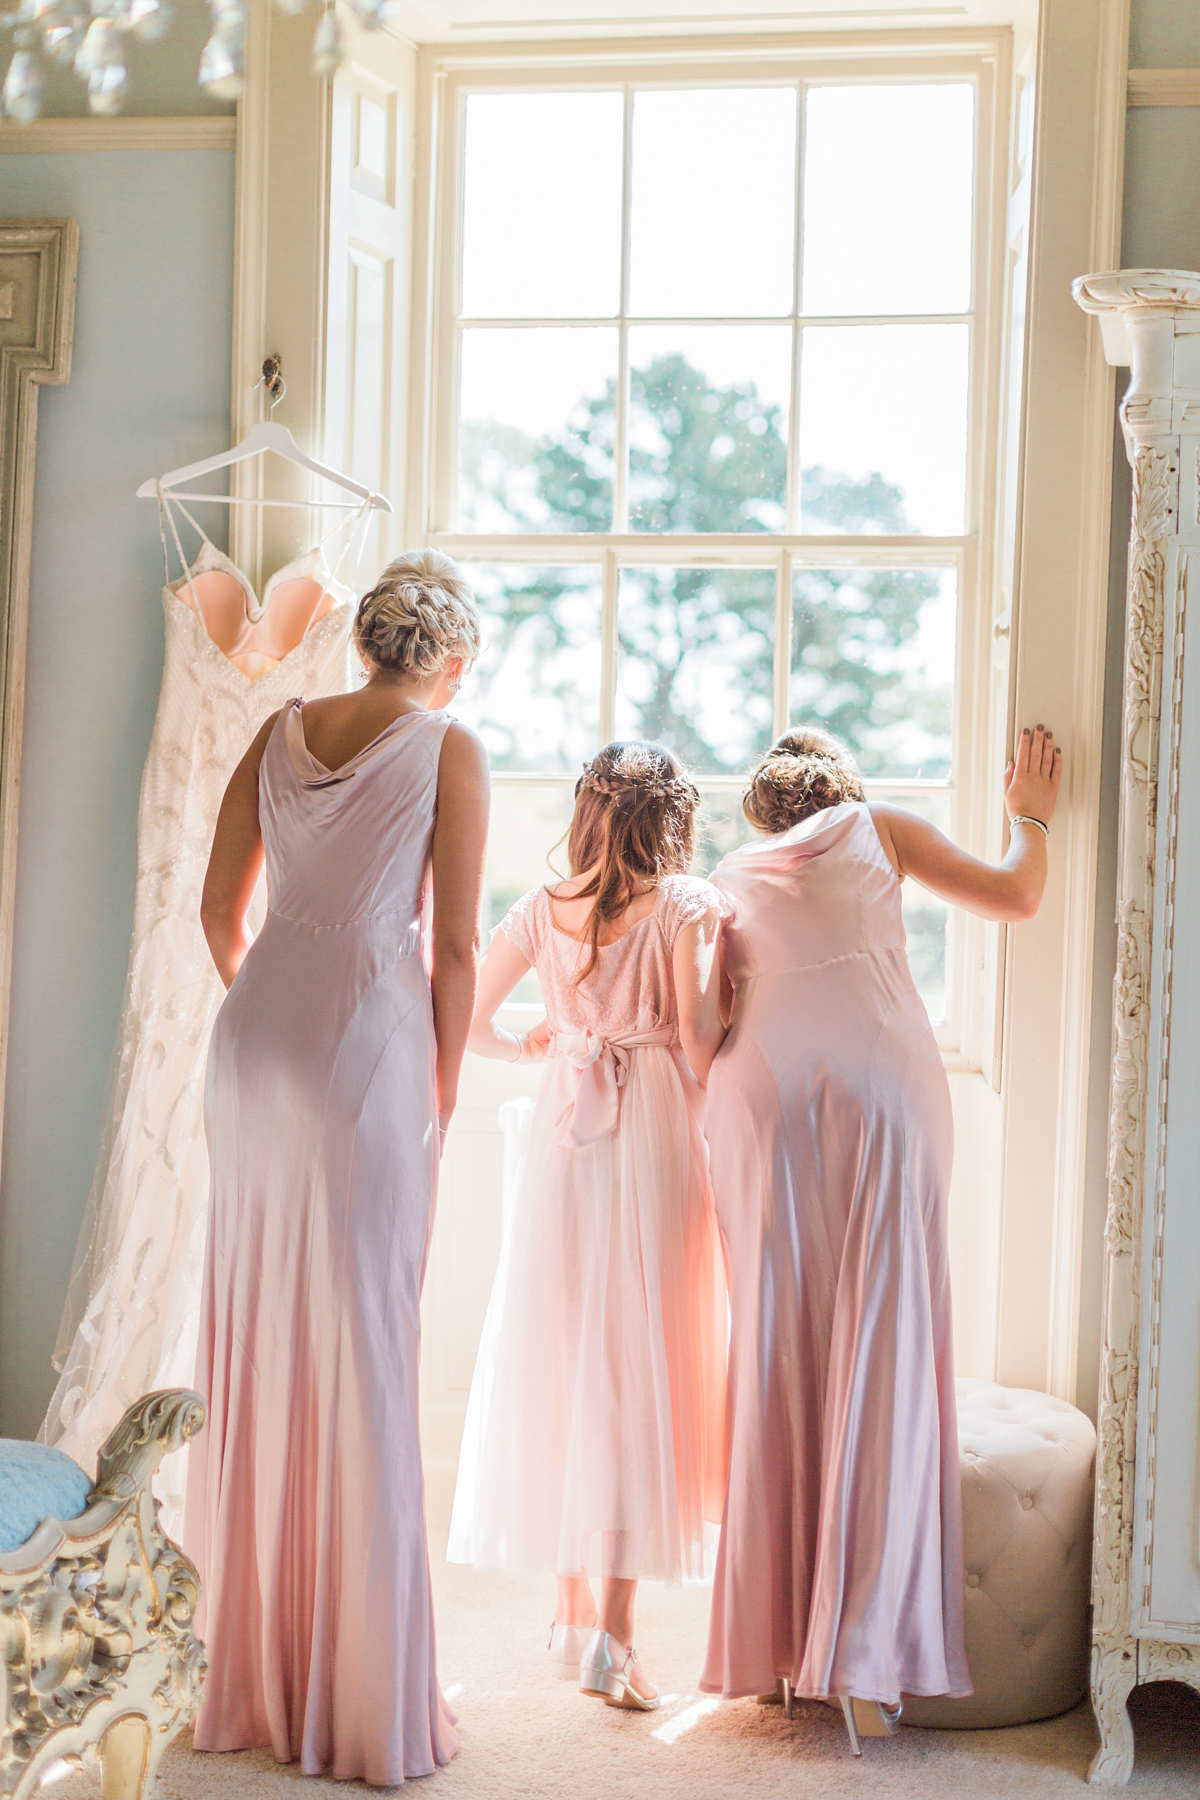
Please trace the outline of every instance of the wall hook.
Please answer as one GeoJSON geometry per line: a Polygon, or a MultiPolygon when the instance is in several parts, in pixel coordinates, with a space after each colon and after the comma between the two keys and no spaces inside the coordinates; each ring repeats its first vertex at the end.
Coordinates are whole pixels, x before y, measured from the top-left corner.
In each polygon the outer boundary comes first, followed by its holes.
{"type": "Polygon", "coordinates": [[[271,400],[268,415],[269,419],[286,393],[286,382],[282,373],[282,360],[278,354],[270,354],[263,360],[261,376],[255,386],[264,386],[271,400]]]}

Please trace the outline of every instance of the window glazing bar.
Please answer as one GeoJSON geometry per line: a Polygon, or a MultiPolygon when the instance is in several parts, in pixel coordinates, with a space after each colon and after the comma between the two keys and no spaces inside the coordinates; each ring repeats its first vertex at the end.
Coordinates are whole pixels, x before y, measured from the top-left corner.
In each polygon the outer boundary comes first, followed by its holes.
{"type": "Polygon", "coordinates": [[[779,551],[790,551],[795,567],[843,566],[957,566],[964,548],[974,542],[970,534],[938,536],[865,534],[860,536],[749,533],[735,534],[550,534],[475,534],[434,532],[426,534],[427,543],[461,560],[492,563],[601,563],[611,551],[621,566],[644,566],[650,563],[698,567],[735,566],[774,569],[779,551]]]}
{"type": "Polygon", "coordinates": [[[601,745],[611,741],[614,734],[615,704],[619,647],[618,624],[619,571],[615,553],[610,549],[604,556],[602,583],[600,699],[599,733],[601,745]]]}
{"type": "MultiPolygon", "coordinates": [[[[906,796],[913,798],[937,794],[952,795],[958,790],[954,779],[920,778],[897,779],[863,776],[863,788],[871,797],[880,800],[892,798],[902,802],[906,796]]],[[[573,788],[577,773],[553,773],[492,768],[491,776],[492,785],[542,786],[560,788],[573,788]]],[[[692,770],[698,785],[704,790],[740,792],[746,783],[743,773],[710,773],[692,770]]],[[[605,742],[611,737],[611,732],[601,735],[605,742]]]]}
{"type": "Polygon", "coordinates": [[[581,329],[614,328],[623,323],[628,326],[679,329],[698,327],[761,327],[767,325],[831,326],[864,326],[942,324],[970,324],[974,315],[969,311],[950,313],[921,313],[809,315],[786,313],[744,316],[634,315],[619,313],[601,316],[483,317],[458,317],[455,322],[460,329],[581,329]]]}

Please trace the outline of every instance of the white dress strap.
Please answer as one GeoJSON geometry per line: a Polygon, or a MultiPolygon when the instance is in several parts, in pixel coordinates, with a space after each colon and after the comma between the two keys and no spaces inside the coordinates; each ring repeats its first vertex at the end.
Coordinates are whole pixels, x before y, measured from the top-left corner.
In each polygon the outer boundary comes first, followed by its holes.
{"type": "MultiPolygon", "coordinates": [[[[200,614],[199,602],[194,588],[191,568],[184,554],[175,519],[171,511],[168,497],[161,482],[156,482],[156,493],[159,507],[160,533],[164,556],[165,584],[170,589],[171,581],[164,525],[164,519],[169,523],[177,552],[180,560],[183,577],[191,594],[194,609],[200,614]]],[[[204,533],[181,504],[180,509],[198,532],[204,542],[208,542],[204,533]]]]}

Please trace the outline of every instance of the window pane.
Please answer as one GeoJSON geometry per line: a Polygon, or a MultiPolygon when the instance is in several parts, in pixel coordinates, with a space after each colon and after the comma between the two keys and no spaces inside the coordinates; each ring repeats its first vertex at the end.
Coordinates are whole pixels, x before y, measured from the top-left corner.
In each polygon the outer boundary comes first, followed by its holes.
{"type": "Polygon", "coordinates": [[[741,787],[710,787],[700,783],[701,803],[697,835],[696,853],[693,862],[693,873],[708,876],[724,857],[742,844],[759,839],[745,818],[741,805],[741,787]]]}
{"type": "MultiPolygon", "coordinates": [[[[485,927],[494,929],[514,902],[533,887],[552,880],[568,871],[565,843],[559,851],[554,848],[568,830],[573,810],[573,782],[505,781],[502,776],[493,784],[483,911],[485,927]]],[[[514,1001],[537,1002],[541,997],[540,983],[531,969],[511,995],[514,1001]]]]}
{"type": "Polygon", "coordinates": [[[618,611],[619,659],[616,704],[616,736],[663,741],[692,770],[711,773],[741,770],[769,740],[772,721],[772,656],[774,617],[774,576],[772,571],[646,568],[622,570],[618,611]]]}
{"type": "Polygon", "coordinates": [[[485,644],[481,657],[466,679],[454,711],[481,734],[494,769],[577,775],[582,761],[596,752],[598,745],[601,593],[600,571],[592,568],[478,567],[471,571],[481,612],[485,644]]]}
{"type": "Polygon", "coordinates": [[[793,637],[789,708],[792,722],[821,724],[847,742],[868,777],[946,779],[951,769],[957,602],[955,572],[944,568],[866,569],[795,569],[793,577],[793,637]]]}
{"type": "MultiPolygon", "coordinates": [[[[909,960],[914,979],[933,1023],[941,1023],[945,1016],[948,908],[946,902],[908,878],[902,887],[902,907],[909,960]]],[[[947,835],[952,833],[952,800],[949,792],[891,791],[873,785],[868,798],[886,801],[926,819],[947,835]]]]}
{"type": "Polygon", "coordinates": [[[796,124],[796,94],[793,88],[717,88],[637,93],[633,119],[630,309],[634,316],[776,316],[790,312],[792,306],[796,124]]]}
{"type": "Polygon", "coordinates": [[[617,330],[602,328],[476,329],[462,332],[460,405],[458,527],[478,531],[595,531],[612,529],[612,455],[617,357],[617,330]]]}
{"type": "Polygon", "coordinates": [[[629,332],[631,387],[629,491],[629,529],[659,532],[781,530],[785,528],[786,466],[792,335],[787,326],[632,327],[629,332]]]}
{"type": "Polygon", "coordinates": [[[967,325],[806,327],[802,334],[800,425],[800,453],[803,470],[801,529],[807,532],[893,532],[957,534],[964,529],[969,330],[967,325]]]}
{"type": "Polygon", "coordinates": [[[819,86],[808,90],[806,104],[802,307],[808,314],[958,312],[970,309],[974,159],[974,91],[970,84],[819,86]]]}
{"type": "Polygon", "coordinates": [[[467,100],[464,163],[462,310],[466,317],[599,317],[616,314],[619,300],[622,179],[623,97],[620,92],[475,94],[467,100]]]}

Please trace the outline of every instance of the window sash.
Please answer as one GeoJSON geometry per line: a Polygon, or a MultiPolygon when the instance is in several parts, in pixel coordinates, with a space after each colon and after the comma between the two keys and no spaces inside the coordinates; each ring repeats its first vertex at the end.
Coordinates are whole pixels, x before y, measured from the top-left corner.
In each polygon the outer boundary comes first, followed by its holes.
{"type": "Polygon", "coordinates": [[[464,329],[614,328],[618,331],[617,402],[612,535],[621,536],[627,520],[629,377],[628,332],[641,326],[674,327],[790,325],[792,337],[785,535],[799,532],[800,357],[803,332],[807,327],[960,324],[969,327],[966,532],[972,531],[988,472],[982,468],[985,440],[974,429],[981,375],[978,323],[981,294],[990,287],[994,80],[997,45],[985,41],[976,54],[963,54],[961,37],[930,45],[922,56],[905,47],[882,53],[877,41],[856,56],[844,46],[798,52],[740,40],[714,69],[717,45],[685,41],[667,62],[629,48],[617,63],[610,45],[580,45],[572,62],[556,62],[529,46],[527,56],[514,55],[514,46],[497,46],[494,60],[478,51],[447,73],[441,95],[436,270],[437,357],[430,415],[433,454],[426,529],[439,535],[468,536],[457,529],[457,497],[460,342],[464,329]],[[970,310],[944,313],[818,314],[800,311],[803,242],[804,106],[806,88],[838,82],[852,86],[875,80],[907,85],[968,81],[975,87],[974,210],[970,310]],[[632,98],[639,89],[782,85],[796,89],[798,108],[794,216],[792,309],[750,317],[731,314],[699,318],[635,315],[629,311],[632,98]],[[619,311],[589,318],[465,316],[460,312],[466,101],[475,91],[530,91],[544,86],[559,91],[622,90],[625,114],[619,311]]]}
{"type": "MultiPolygon", "coordinates": [[[[760,533],[715,538],[707,534],[543,537],[539,535],[479,536],[434,533],[427,541],[466,564],[527,566],[531,565],[600,564],[602,569],[600,647],[601,651],[600,742],[608,742],[614,736],[617,684],[618,604],[621,569],[660,565],[685,568],[774,570],[775,612],[773,659],[773,736],[788,727],[793,636],[793,574],[805,568],[950,568],[955,571],[957,599],[955,701],[950,768],[957,771],[959,696],[961,675],[965,576],[969,563],[969,542],[962,538],[776,538],[760,533]]],[[[889,780],[882,785],[915,787],[923,784],[889,780]]],[[[506,772],[496,771],[495,779],[507,778],[506,772]]]]}
{"type": "MultiPolygon", "coordinates": [[[[997,429],[1005,323],[1004,210],[1008,184],[1008,118],[996,99],[1007,73],[1009,34],[1002,30],[930,33],[916,46],[865,34],[830,34],[798,50],[795,39],[703,38],[662,42],[472,45],[427,52],[423,106],[428,148],[428,261],[418,273],[413,375],[417,395],[409,492],[410,534],[465,561],[501,564],[600,564],[603,572],[602,737],[611,736],[617,669],[616,607],[620,570],[628,566],[775,568],[776,614],[773,713],[777,732],[788,724],[793,570],[808,567],[954,567],[959,595],[951,774],[947,781],[866,781],[869,798],[903,800],[934,792],[949,795],[954,835],[982,845],[991,808],[980,781],[986,725],[973,711],[988,689],[997,558],[997,429]],[[799,310],[803,193],[803,111],[798,121],[793,311],[752,317],[646,318],[623,312],[599,318],[493,319],[458,315],[465,99],[472,91],[782,85],[796,86],[801,109],[807,85],[874,82],[972,81],[976,91],[971,311],[964,313],[807,315],[799,310]],[[788,453],[787,531],[726,534],[464,532],[452,527],[457,461],[459,337],[465,328],[616,327],[621,335],[620,394],[628,397],[627,332],[638,325],[790,324],[793,336],[788,453]],[[969,327],[967,469],[963,529],[960,533],[856,536],[798,533],[799,342],[806,326],[962,323],[969,327]]],[[[979,955],[979,925],[952,910],[948,924],[946,1010],[936,1035],[950,1064],[971,1062],[963,1047],[975,1036],[977,999],[966,992],[962,973],[979,955]]],[[[626,102],[622,307],[627,306],[631,108],[626,102]]],[[[562,776],[496,771],[497,785],[567,785],[562,776]]],[[[737,788],[736,778],[704,776],[706,789],[737,788]]],[[[625,443],[617,441],[616,481],[626,481],[625,443]]]]}

